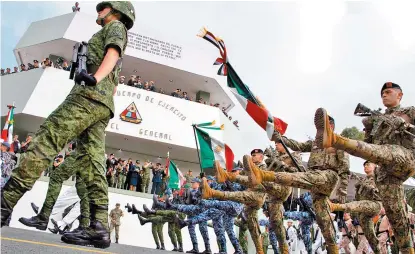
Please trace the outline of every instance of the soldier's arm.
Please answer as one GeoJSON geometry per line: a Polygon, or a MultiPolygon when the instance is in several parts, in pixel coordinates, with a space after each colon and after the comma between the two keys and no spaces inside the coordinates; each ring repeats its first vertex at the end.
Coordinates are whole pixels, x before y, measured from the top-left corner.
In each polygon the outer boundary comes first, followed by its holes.
{"type": "Polygon", "coordinates": [[[106,53],[103,61],[94,75],[98,83],[106,77],[112,72],[120,57],[124,54],[124,50],[125,44],[127,40],[127,34],[121,22],[114,22],[108,27],[105,39],[105,43],[104,41],[106,53]]]}
{"type": "Polygon", "coordinates": [[[312,140],[309,140],[305,142],[299,142],[288,138],[284,136],[283,135],[282,140],[286,145],[286,146],[295,151],[306,152],[311,152],[312,146],[312,140]]]}
{"type": "Polygon", "coordinates": [[[341,196],[343,198],[342,203],[344,203],[347,195],[347,187],[349,179],[350,171],[350,165],[349,154],[341,150],[337,150],[336,152],[339,160],[340,162],[338,170],[339,180],[338,184],[337,195],[340,199],[341,196]]]}

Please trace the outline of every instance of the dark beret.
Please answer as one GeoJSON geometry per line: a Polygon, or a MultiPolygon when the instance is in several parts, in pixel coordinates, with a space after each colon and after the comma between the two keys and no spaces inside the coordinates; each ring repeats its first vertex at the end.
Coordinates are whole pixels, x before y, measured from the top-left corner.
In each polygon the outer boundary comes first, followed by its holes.
{"type": "Polygon", "coordinates": [[[259,149],[255,149],[251,151],[251,156],[255,153],[259,153],[263,154],[264,153],[263,150],[259,149]]]}
{"type": "Polygon", "coordinates": [[[382,87],[381,92],[381,96],[382,94],[385,89],[392,88],[396,88],[401,90],[402,91],[401,87],[397,84],[392,82],[386,82],[382,87]]]}

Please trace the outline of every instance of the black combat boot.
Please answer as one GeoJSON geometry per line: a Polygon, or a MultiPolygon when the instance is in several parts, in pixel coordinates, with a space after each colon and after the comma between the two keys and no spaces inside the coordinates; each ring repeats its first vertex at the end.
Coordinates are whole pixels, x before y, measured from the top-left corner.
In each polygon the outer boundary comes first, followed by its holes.
{"type": "Polygon", "coordinates": [[[171,208],[173,204],[172,204],[170,199],[166,198],[165,203],[166,209],[167,209],[171,208]]]}
{"type": "Polygon", "coordinates": [[[143,205],[143,209],[144,211],[147,215],[156,214],[156,212],[151,210],[144,204],[143,205]]]}
{"type": "Polygon", "coordinates": [[[186,252],[187,253],[197,253],[198,254],[199,253],[198,246],[197,244],[193,244],[193,249],[186,252]]]}
{"type": "Polygon", "coordinates": [[[183,243],[179,243],[179,247],[178,252],[183,252],[183,243]]]}
{"type": "Polygon", "coordinates": [[[11,216],[13,209],[8,205],[6,200],[4,199],[3,192],[1,192],[1,227],[6,226],[8,226],[10,216],[11,216]]]}
{"type": "Polygon", "coordinates": [[[160,206],[157,195],[155,193],[153,196],[153,203],[151,209],[153,210],[160,207],[160,206]]]}
{"type": "Polygon", "coordinates": [[[116,242],[114,242],[118,244],[118,238],[116,238],[116,242]]]}
{"type": "Polygon", "coordinates": [[[178,215],[176,214],[175,213],[174,221],[179,227],[181,229],[189,225],[188,224],[185,220],[180,219],[178,215]]]}
{"type": "Polygon", "coordinates": [[[141,225],[145,225],[146,223],[151,222],[147,219],[146,219],[143,217],[139,215],[138,216],[139,220],[141,225]]]}
{"type": "Polygon", "coordinates": [[[127,205],[125,207],[130,214],[132,212],[132,208],[128,202],[127,205]]]}
{"type": "Polygon", "coordinates": [[[177,252],[178,251],[177,246],[177,244],[174,244],[174,249],[171,251],[177,252]]]}
{"type": "Polygon", "coordinates": [[[90,204],[90,219],[91,223],[89,228],[77,231],[78,232],[68,232],[63,235],[61,239],[64,243],[86,246],[91,245],[97,248],[107,248],[111,245],[110,235],[108,231],[108,228],[104,226],[101,222],[96,220],[96,214],[97,210],[101,210],[108,211],[108,206],[101,206],[93,204],[90,204]]]}
{"type": "Polygon", "coordinates": [[[132,208],[132,214],[137,214],[141,215],[143,213],[137,209],[133,203],[132,208]]]}
{"type": "Polygon", "coordinates": [[[54,234],[57,234],[58,232],[59,231],[55,228],[51,229],[53,228],[48,228],[48,230],[54,234]]]}
{"type": "Polygon", "coordinates": [[[156,249],[160,249],[160,245],[158,244],[156,244],[156,249]]]}
{"type": "Polygon", "coordinates": [[[35,205],[36,204],[32,202],[31,205],[32,208],[36,215],[37,213],[38,215],[39,207],[35,205]]]}
{"type": "Polygon", "coordinates": [[[212,252],[210,248],[210,244],[205,244],[205,251],[201,253],[206,254],[212,254],[212,252]]]}
{"type": "Polygon", "coordinates": [[[19,222],[20,222],[26,226],[30,227],[34,227],[39,230],[46,230],[48,225],[49,219],[44,216],[45,215],[39,214],[30,218],[22,218],[24,217],[19,218],[19,222]]]}
{"type": "Polygon", "coordinates": [[[165,250],[165,248],[164,243],[161,243],[161,247],[160,250],[165,250]]]}

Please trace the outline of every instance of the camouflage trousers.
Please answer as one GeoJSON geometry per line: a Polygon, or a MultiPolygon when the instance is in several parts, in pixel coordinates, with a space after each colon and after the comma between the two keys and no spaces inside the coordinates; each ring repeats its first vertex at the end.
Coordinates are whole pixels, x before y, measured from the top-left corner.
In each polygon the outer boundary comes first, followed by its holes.
{"type": "Polygon", "coordinates": [[[269,199],[268,212],[269,210],[269,220],[272,228],[276,235],[278,240],[280,253],[285,254],[288,249],[288,245],[286,241],[286,230],[283,223],[283,202],[287,200],[290,195],[292,191],[292,187],[284,186],[275,183],[269,182],[265,182],[262,184],[265,188],[266,192],[269,199]]]}
{"type": "MultiPolygon", "coordinates": [[[[270,246],[271,245],[274,251],[274,253],[278,254],[279,252],[277,236],[274,230],[270,230],[268,235],[269,241],[270,246]]],[[[269,230],[270,224],[269,220],[265,219],[261,219],[260,221],[259,219],[259,226],[264,226],[268,228],[269,230]]],[[[268,250],[264,249],[264,253],[268,252],[266,251],[268,250]]]]}
{"type": "Polygon", "coordinates": [[[262,233],[261,234],[262,242],[262,246],[264,254],[267,254],[269,243],[269,234],[268,232],[264,232],[262,233]]]}
{"type": "Polygon", "coordinates": [[[357,201],[350,202],[343,204],[339,204],[340,208],[349,213],[357,213],[359,221],[363,231],[366,241],[368,241],[374,253],[378,253],[380,252],[379,248],[379,244],[378,240],[376,236],[373,217],[380,213],[382,206],[381,202],[377,201],[361,200],[357,201]]]}
{"type": "Polygon", "coordinates": [[[312,193],[313,206],[315,210],[317,223],[321,230],[327,245],[336,246],[336,235],[330,215],[329,208],[327,201],[332,192],[335,188],[338,180],[338,174],[333,170],[327,169],[325,170],[312,170],[305,172],[288,173],[284,172],[279,172],[275,173],[275,178],[274,182],[286,186],[294,187],[308,190],[312,193]]]}
{"type": "Polygon", "coordinates": [[[75,153],[74,155],[67,157],[63,163],[53,171],[51,172],[49,182],[48,188],[45,200],[39,214],[44,216],[45,218],[49,218],[55,204],[61,191],[63,182],[76,173],[76,184],[75,184],[77,193],[80,200],[80,210],[81,216],[80,225],[86,228],[89,227],[90,222],[89,219],[89,206],[87,189],[85,183],[82,179],[81,175],[87,173],[82,170],[83,166],[81,163],[81,160],[76,160],[77,157],[75,153]]]}
{"type": "Polygon", "coordinates": [[[163,230],[164,223],[152,223],[152,232],[153,238],[156,244],[156,246],[164,245],[164,241],[163,230]]]}
{"type": "Polygon", "coordinates": [[[376,179],[376,185],[379,190],[382,199],[382,203],[389,221],[392,226],[397,245],[402,253],[409,253],[409,249],[413,247],[410,234],[410,228],[407,221],[407,213],[404,206],[403,201],[405,196],[404,193],[403,182],[395,177],[391,176],[381,180],[376,179]]]}
{"type": "Polygon", "coordinates": [[[404,196],[402,183],[415,173],[415,160],[413,150],[407,149],[398,145],[378,145],[366,143],[362,141],[358,141],[347,139],[344,144],[334,144],[335,147],[344,150],[350,154],[370,161],[380,166],[377,170],[376,175],[376,185],[379,190],[385,210],[394,231],[397,245],[402,253],[409,253],[411,247],[413,247],[409,233],[409,227],[406,222],[406,213],[402,204],[404,196]]]}
{"type": "Polygon", "coordinates": [[[202,199],[200,203],[202,206],[208,209],[213,208],[217,209],[223,212],[221,218],[223,221],[223,225],[226,232],[236,252],[236,251],[241,249],[239,242],[234,231],[235,218],[241,213],[243,209],[243,205],[237,202],[230,201],[208,200],[204,200],[202,199]]]}
{"type": "Polygon", "coordinates": [[[150,183],[150,177],[143,177],[142,182],[141,188],[142,192],[146,193],[150,193],[148,191],[150,183]]]}
{"type": "Polygon", "coordinates": [[[261,233],[258,224],[258,211],[262,206],[265,202],[266,194],[254,191],[251,191],[247,191],[231,192],[223,192],[224,196],[219,199],[235,201],[239,202],[245,205],[245,208],[244,208],[247,219],[248,228],[252,239],[256,248],[257,253],[263,253],[262,246],[261,233]]]}
{"type": "Polygon", "coordinates": [[[241,220],[235,220],[235,225],[239,227],[239,232],[238,237],[239,243],[244,254],[248,254],[248,238],[247,234],[248,228],[246,222],[245,222],[241,220]]]}
{"type": "Polygon", "coordinates": [[[122,174],[119,174],[117,181],[117,186],[115,186],[119,189],[123,189],[124,184],[126,180],[126,175],[122,174]]]}
{"type": "Polygon", "coordinates": [[[110,109],[101,103],[86,98],[78,95],[69,95],[60,106],[51,113],[35,134],[28,148],[26,153],[22,154],[18,167],[13,171],[10,179],[3,189],[4,200],[9,206],[13,208],[27,190],[29,191],[40,176],[43,170],[49,166],[53,159],[65,146],[70,141],[76,138],[79,138],[77,149],[77,160],[81,160],[80,164],[85,172],[83,179],[87,187],[89,203],[95,207],[95,214],[94,218],[99,221],[108,229],[108,187],[105,175],[105,130],[108,124],[111,114],[110,109]]]}
{"type": "Polygon", "coordinates": [[[178,213],[174,211],[168,210],[156,210],[156,215],[148,216],[147,219],[152,223],[160,224],[164,224],[166,221],[168,224],[168,234],[172,244],[176,248],[178,243],[182,248],[183,244],[182,239],[181,230],[176,224],[174,219],[176,214],[178,214],[179,218],[183,219],[187,216],[186,215],[182,213],[178,213]]]}
{"type": "Polygon", "coordinates": [[[111,222],[110,225],[110,233],[112,233],[112,232],[115,228],[115,236],[118,241],[119,237],[119,229],[120,225],[116,225],[116,224],[111,222]]]}

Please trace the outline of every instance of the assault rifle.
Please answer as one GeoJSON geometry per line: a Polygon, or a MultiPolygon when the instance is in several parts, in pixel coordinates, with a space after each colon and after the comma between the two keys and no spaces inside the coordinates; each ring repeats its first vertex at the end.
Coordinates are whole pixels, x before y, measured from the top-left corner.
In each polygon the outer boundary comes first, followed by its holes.
{"type": "Polygon", "coordinates": [[[299,199],[305,211],[309,212],[314,219],[316,218],[316,215],[314,210],[313,207],[308,206],[307,202],[306,202],[302,196],[299,199]]]}
{"type": "Polygon", "coordinates": [[[83,86],[88,85],[92,85],[90,86],[96,85],[96,81],[94,77],[88,74],[87,67],[87,61],[88,43],[84,41],[80,43],[78,42],[74,45],[73,50],[72,58],[71,63],[72,61],[69,79],[74,79],[75,77],[75,82],[76,82],[83,86]]]}
{"type": "Polygon", "coordinates": [[[415,130],[415,126],[409,123],[406,123],[401,117],[393,116],[394,115],[387,116],[383,115],[380,111],[380,109],[378,110],[372,110],[364,105],[360,103],[359,103],[356,108],[354,112],[354,115],[359,116],[375,116],[381,118],[381,121],[377,121],[373,127],[371,131],[370,136],[373,136],[378,130],[382,123],[384,123],[389,126],[390,126],[392,132],[393,131],[404,132],[404,133],[409,135],[415,138],[415,134],[409,131],[410,130],[415,130]]]}

